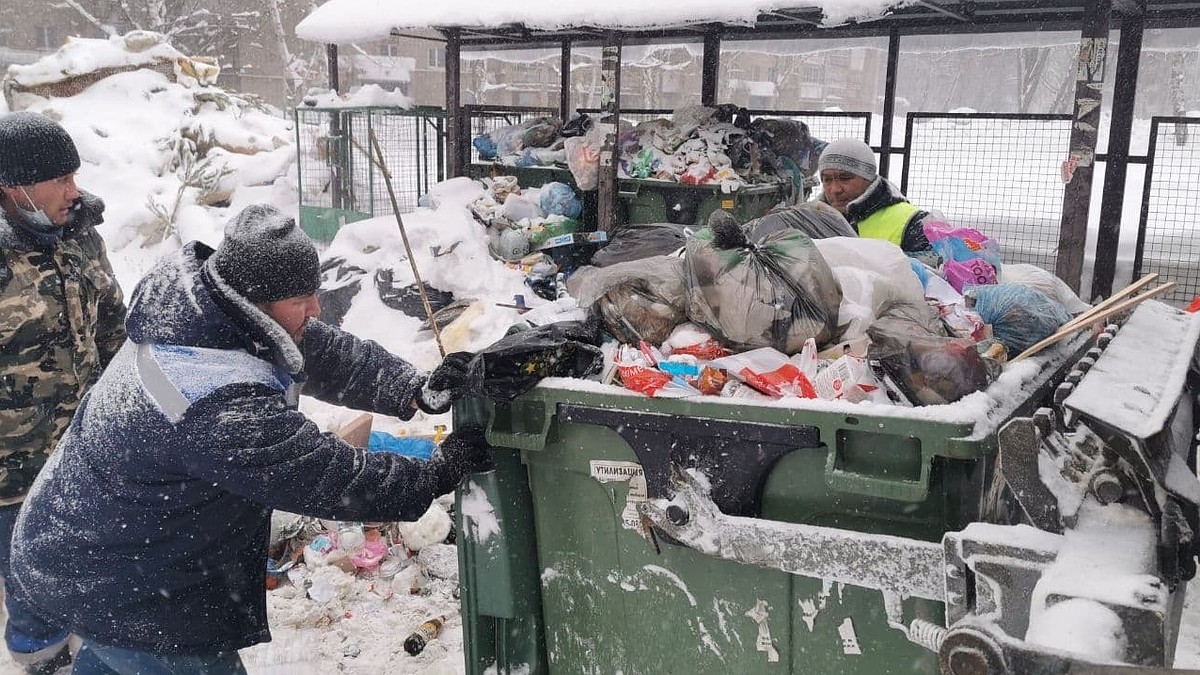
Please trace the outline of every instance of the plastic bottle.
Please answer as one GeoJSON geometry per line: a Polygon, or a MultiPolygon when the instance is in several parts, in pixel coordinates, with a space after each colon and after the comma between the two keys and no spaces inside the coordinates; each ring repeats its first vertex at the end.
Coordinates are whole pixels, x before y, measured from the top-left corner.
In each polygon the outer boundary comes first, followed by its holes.
{"type": "Polygon", "coordinates": [[[420,624],[417,628],[404,642],[404,650],[409,654],[414,656],[422,652],[428,642],[438,637],[444,624],[444,617],[435,617],[420,624]]]}

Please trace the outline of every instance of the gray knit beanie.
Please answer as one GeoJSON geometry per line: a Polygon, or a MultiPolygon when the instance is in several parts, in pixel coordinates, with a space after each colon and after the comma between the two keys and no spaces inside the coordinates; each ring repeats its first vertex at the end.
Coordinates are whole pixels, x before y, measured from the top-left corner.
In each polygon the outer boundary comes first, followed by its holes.
{"type": "Polygon", "coordinates": [[[224,238],[208,262],[228,286],[252,303],[265,303],[315,293],[320,285],[319,257],[313,242],[297,225],[294,219],[286,216],[272,205],[254,204],[245,208],[226,226],[224,238]]]}
{"type": "Polygon", "coordinates": [[[822,152],[818,161],[818,171],[824,171],[830,169],[843,170],[868,180],[874,180],[878,174],[876,161],[874,153],[868,145],[860,139],[846,137],[830,142],[822,152]]]}

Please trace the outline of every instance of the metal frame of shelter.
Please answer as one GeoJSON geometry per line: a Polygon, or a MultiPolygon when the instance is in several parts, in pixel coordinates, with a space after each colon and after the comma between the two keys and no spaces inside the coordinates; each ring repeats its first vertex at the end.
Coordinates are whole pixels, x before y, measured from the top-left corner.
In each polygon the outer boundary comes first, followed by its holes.
{"type": "MultiPolygon", "coordinates": [[[[1092,192],[1102,189],[1096,257],[1090,298],[1109,296],[1112,290],[1127,170],[1142,37],[1147,28],[1200,27],[1200,3],[1195,0],[970,0],[962,2],[918,0],[865,23],[824,28],[819,7],[783,9],[760,14],[754,24],[697,23],[669,28],[617,28],[578,26],[546,31],[519,24],[486,27],[438,26],[446,41],[447,176],[465,176],[471,161],[471,130],[461,95],[461,54],[463,49],[562,48],[560,113],[565,119],[571,111],[570,63],[572,47],[602,47],[601,126],[607,133],[601,156],[597,222],[605,230],[613,224],[618,196],[615,120],[620,119],[621,46],[676,41],[703,42],[701,104],[715,106],[720,74],[720,51],[722,40],[792,40],[887,36],[888,46],[880,143],[880,173],[886,175],[894,154],[905,155],[907,148],[895,144],[894,114],[900,44],[903,36],[956,33],[999,33],[1037,30],[1080,31],[1080,45],[1069,151],[1064,160],[1065,185],[1056,264],[1056,273],[1078,291],[1082,277],[1092,192]],[[1107,153],[1098,156],[1097,143],[1110,30],[1120,30],[1107,153]],[[1093,185],[1096,160],[1107,162],[1102,186],[1093,185]]],[[[331,62],[336,63],[336,45],[329,45],[331,62]]]]}

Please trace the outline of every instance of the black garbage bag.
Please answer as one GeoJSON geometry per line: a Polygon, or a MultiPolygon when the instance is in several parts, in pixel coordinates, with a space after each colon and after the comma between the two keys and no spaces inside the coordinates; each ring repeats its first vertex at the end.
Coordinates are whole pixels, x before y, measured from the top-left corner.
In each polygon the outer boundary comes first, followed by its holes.
{"type": "Polygon", "coordinates": [[[353,298],[360,292],[362,279],[367,273],[365,269],[352,265],[347,265],[344,257],[333,257],[322,262],[320,266],[321,283],[317,293],[320,306],[320,320],[329,325],[340,326],[345,314],[349,311],[353,298]]]}
{"type": "Polygon", "coordinates": [[[858,237],[857,233],[851,227],[842,214],[829,204],[818,201],[809,201],[796,206],[792,206],[772,211],[758,218],[749,221],[743,225],[750,240],[759,240],[772,233],[788,230],[796,230],[802,232],[812,239],[821,239],[835,237],[858,237]]]}
{"type": "Polygon", "coordinates": [[[628,227],[619,231],[605,247],[600,249],[592,256],[591,264],[599,268],[619,263],[663,255],[667,255],[683,247],[686,239],[686,225],[671,223],[653,223],[628,227]]]}
{"type": "Polygon", "coordinates": [[[511,333],[475,355],[470,362],[469,370],[471,384],[467,387],[470,393],[485,397],[495,402],[507,402],[530,390],[544,377],[582,377],[599,371],[603,363],[603,357],[599,347],[601,337],[598,325],[595,321],[569,321],[553,323],[511,333]]]}
{"type": "MultiPolygon", "coordinates": [[[[375,285],[381,301],[387,306],[415,318],[427,318],[426,312],[418,286],[414,283],[404,286],[397,286],[394,280],[394,274],[393,270],[385,268],[377,271],[375,277],[375,285]]],[[[451,292],[442,291],[430,286],[428,282],[423,282],[429,300],[431,311],[436,312],[452,303],[455,298],[451,292]]]]}
{"type": "Polygon", "coordinates": [[[809,237],[795,230],[778,231],[758,240],[750,241],[731,215],[717,210],[705,229],[687,240],[685,260],[686,310],[689,319],[707,330],[727,347],[741,351],[770,346],[789,355],[799,352],[808,338],[814,338],[819,347],[837,339],[839,334],[838,317],[843,294],[832,271],[809,237]]]}

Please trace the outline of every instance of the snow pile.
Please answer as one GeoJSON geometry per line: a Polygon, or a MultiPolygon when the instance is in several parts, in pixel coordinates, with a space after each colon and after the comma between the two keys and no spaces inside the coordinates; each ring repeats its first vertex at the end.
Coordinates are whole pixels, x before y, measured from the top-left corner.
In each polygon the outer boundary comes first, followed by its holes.
{"type": "Polygon", "coordinates": [[[412,107],[414,101],[399,90],[387,90],[376,84],[367,84],[352,89],[346,95],[340,95],[331,90],[316,90],[309,93],[303,101],[306,106],[324,108],[391,107],[406,109],[412,107]]]}
{"type": "Polygon", "coordinates": [[[11,66],[4,81],[10,109],[40,112],[60,122],[75,140],[83,164],[76,177],[80,187],[106,199],[105,225],[100,228],[112,252],[146,246],[147,255],[113,256],[119,279],[127,290],[161,254],[195,238],[216,245],[225,220],[249,203],[272,202],[288,211],[295,202],[293,176],[295,157],[293,125],[276,111],[204,82],[215,77],[215,67],[183,56],[156,33],[137,32],[108,39],[74,39],[57,52],[29,66],[11,66]]]}

